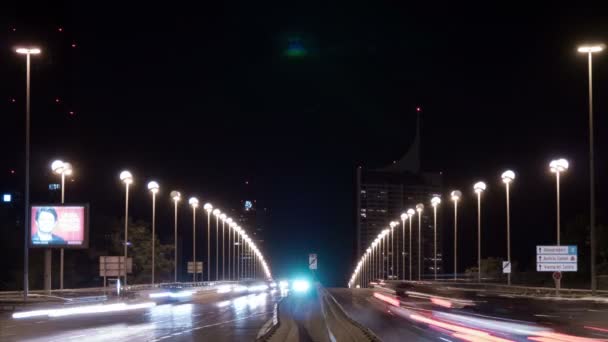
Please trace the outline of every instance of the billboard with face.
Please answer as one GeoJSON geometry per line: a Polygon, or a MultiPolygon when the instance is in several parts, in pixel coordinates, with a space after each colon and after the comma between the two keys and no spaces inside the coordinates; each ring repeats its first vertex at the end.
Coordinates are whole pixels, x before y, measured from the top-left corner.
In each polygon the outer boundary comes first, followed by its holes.
{"type": "Polygon", "coordinates": [[[30,247],[57,248],[88,248],[88,209],[86,205],[34,205],[31,207],[30,226],[30,247]]]}

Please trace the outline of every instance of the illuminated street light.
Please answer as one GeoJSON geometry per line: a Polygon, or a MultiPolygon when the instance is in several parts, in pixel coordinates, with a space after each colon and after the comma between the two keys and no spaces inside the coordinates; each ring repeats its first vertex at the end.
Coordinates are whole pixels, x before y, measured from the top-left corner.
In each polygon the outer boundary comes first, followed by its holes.
{"type": "Polygon", "coordinates": [[[390,263],[391,263],[390,267],[390,271],[391,279],[393,275],[394,277],[394,229],[398,224],[397,222],[393,221],[391,221],[389,225],[390,227],[390,255],[390,263]]]}
{"type": "Polygon", "coordinates": [[[199,203],[198,199],[195,197],[191,197],[189,200],[189,204],[191,205],[193,212],[193,272],[193,282],[196,282],[197,269],[196,264],[196,208],[198,207],[199,203]]]}
{"type": "Polygon", "coordinates": [[[215,216],[216,220],[216,236],[215,234],[216,240],[216,266],[215,270],[216,276],[215,280],[218,281],[219,279],[219,228],[219,216],[221,215],[221,211],[217,208],[213,210],[213,215],[215,216]]]}
{"type": "MultiPolygon", "coordinates": [[[[24,243],[23,282],[23,298],[26,302],[29,290],[29,252],[28,242],[30,238],[28,228],[30,225],[30,215],[29,211],[30,201],[29,197],[30,195],[30,102],[30,69],[30,56],[38,54],[41,52],[39,48],[35,47],[29,48],[17,48],[15,52],[26,55],[26,113],[25,122],[26,126],[25,157],[25,172],[24,179],[25,183],[24,200],[24,243]]],[[[51,258],[52,254],[50,249],[45,249],[45,290],[50,292],[51,288],[51,258]]]]}
{"type": "Polygon", "coordinates": [[[578,47],[578,51],[582,53],[587,53],[588,57],[588,87],[589,133],[589,158],[590,180],[590,222],[591,268],[591,285],[592,295],[596,294],[597,287],[596,268],[596,255],[597,251],[595,215],[595,177],[594,154],[594,130],[593,107],[592,67],[592,57],[593,53],[602,52],[605,48],[605,44],[596,44],[594,45],[586,45],[578,47]]]}
{"type": "MultiPolygon", "coordinates": [[[[511,259],[510,236],[510,184],[514,181],[515,177],[515,173],[511,170],[507,170],[502,173],[501,178],[505,185],[506,191],[506,217],[507,239],[507,261],[510,266],[511,264],[511,259]]],[[[511,285],[511,271],[507,275],[507,279],[508,285],[511,285]]]]}
{"type": "Polygon", "coordinates": [[[125,170],[120,173],[119,177],[121,181],[125,184],[125,219],[124,242],[124,259],[122,264],[124,268],[124,286],[127,287],[127,262],[128,252],[127,248],[128,244],[128,214],[129,192],[129,185],[133,183],[133,177],[130,172],[125,170]]]}
{"type": "Polygon", "coordinates": [[[434,196],[431,200],[431,204],[433,208],[434,214],[434,279],[437,280],[437,207],[441,202],[441,201],[440,197],[436,196],[434,196]]]}
{"type": "Polygon", "coordinates": [[[422,234],[421,227],[422,213],[424,209],[424,205],[422,203],[418,203],[416,206],[416,210],[418,214],[418,219],[419,225],[418,223],[419,228],[418,233],[418,278],[419,282],[421,280],[422,262],[422,251],[421,246],[422,234]]]}
{"type": "Polygon", "coordinates": [[[220,214],[220,218],[222,222],[222,280],[225,280],[225,226],[227,217],[225,213],[220,214]]]}
{"type": "Polygon", "coordinates": [[[210,264],[211,266],[210,257],[210,252],[211,248],[210,245],[211,235],[210,220],[210,216],[213,210],[213,206],[209,203],[206,203],[203,207],[207,214],[207,228],[208,232],[207,243],[208,247],[207,250],[208,254],[207,265],[207,280],[211,282],[210,264]]]}
{"type": "Polygon", "coordinates": [[[565,159],[561,158],[561,159],[554,160],[550,162],[550,171],[556,175],[556,182],[557,204],[557,245],[560,245],[560,174],[564,172],[569,168],[569,162],[565,159]]]}
{"type": "MultiPolygon", "coordinates": [[[[65,202],[65,176],[70,176],[73,172],[72,167],[70,163],[59,160],[55,160],[51,165],[51,168],[53,172],[61,176],[61,204],[63,205],[65,202]]],[[[64,248],[60,248],[60,289],[64,289],[64,248]]]]}
{"type": "Polygon", "coordinates": [[[405,222],[408,218],[408,214],[404,212],[400,216],[402,223],[402,247],[401,251],[402,261],[402,270],[400,279],[405,279],[405,222]]]}
{"type": "Polygon", "coordinates": [[[454,203],[454,280],[458,279],[457,278],[457,210],[458,202],[461,198],[462,197],[462,193],[460,191],[456,190],[452,191],[450,195],[452,200],[454,203]]]}
{"type": "Polygon", "coordinates": [[[148,183],[148,188],[152,195],[152,259],[151,280],[151,284],[154,285],[155,283],[155,201],[156,195],[159,190],[159,185],[156,181],[152,181],[148,183]]]}
{"type": "Polygon", "coordinates": [[[172,191],[170,194],[171,199],[174,201],[174,282],[177,282],[177,223],[178,203],[181,199],[181,195],[180,192],[176,191],[172,191]]]}
{"type": "Polygon", "coordinates": [[[474,191],[477,195],[478,203],[478,242],[478,282],[481,282],[481,196],[482,192],[486,190],[487,185],[483,182],[478,182],[474,184],[474,191]]]}
{"type": "Polygon", "coordinates": [[[409,267],[409,279],[411,282],[412,278],[412,221],[415,214],[416,213],[414,209],[411,208],[407,210],[407,212],[409,219],[409,247],[408,251],[409,267]]]}

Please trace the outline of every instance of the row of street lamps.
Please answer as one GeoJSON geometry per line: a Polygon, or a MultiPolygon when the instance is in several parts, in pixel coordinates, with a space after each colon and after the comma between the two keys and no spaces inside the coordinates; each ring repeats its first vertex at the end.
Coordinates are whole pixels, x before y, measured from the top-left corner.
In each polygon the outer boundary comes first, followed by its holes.
{"type": "MultiPolygon", "coordinates": [[[[211,203],[202,205],[207,217],[207,281],[211,281],[211,215],[216,218],[216,232],[215,281],[224,280],[239,280],[245,278],[254,278],[262,275],[266,278],[271,278],[271,273],[263,255],[255,243],[249,236],[245,230],[218,208],[214,208],[211,203]],[[222,271],[221,278],[219,272],[220,258],[219,251],[220,247],[219,224],[220,219],[222,223],[222,240],[221,245],[222,253],[221,257],[222,271]],[[226,262],[226,227],[228,231],[228,262],[226,262]],[[226,273],[226,264],[228,269],[226,273]]],[[[152,259],[151,282],[155,285],[155,227],[156,205],[156,195],[159,191],[160,187],[156,181],[150,181],[147,186],[152,196],[152,259]]],[[[133,175],[126,170],[121,172],[119,178],[125,185],[125,205],[124,260],[127,260],[129,192],[129,187],[133,182],[133,175]]],[[[196,251],[196,211],[199,206],[199,200],[195,197],[190,197],[188,203],[192,209],[192,221],[193,235],[192,240],[193,246],[193,281],[197,282],[196,251]]],[[[178,204],[182,198],[180,191],[173,191],[169,194],[174,204],[174,280],[177,282],[177,222],[178,204]]],[[[127,284],[126,270],[123,284],[127,284]]]]}
{"type": "MultiPolygon", "coordinates": [[[[358,262],[348,284],[350,288],[355,285],[366,286],[372,279],[381,278],[386,274],[391,279],[394,275],[395,269],[394,265],[395,259],[394,240],[393,229],[398,226],[398,221],[391,221],[388,228],[382,230],[367,249],[358,262]]],[[[413,280],[412,275],[412,222],[416,213],[418,217],[418,280],[422,280],[422,233],[421,229],[422,213],[424,209],[424,204],[418,203],[415,210],[411,208],[400,215],[402,226],[402,268],[401,277],[405,280],[405,255],[408,254],[409,264],[409,280],[413,280]],[[405,252],[405,223],[409,219],[409,250],[405,252]]],[[[556,197],[557,245],[560,245],[560,175],[569,169],[569,162],[563,158],[552,160],[549,164],[549,170],[556,176],[556,197]]],[[[507,262],[511,265],[510,226],[510,186],[515,179],[515,172],[506,169],[501,175],[501,180],[505,184],[506,204],[507,256],[507,262]]],[[[481,282],[481,203],[482,193],[487,189],[487,185],[480,181],[473,184],[473,189],[477,196],[477,252],[478,266],[477,279],[481,282]]],[[[458,204],[462,197],[462,192],[458,190],[452,190],[449,195],[454,204],[454,253],[453,257],[454,267],[453,278],[457,280],[458,234],[458,204]]],[[[434,279],[437,280],[437,208],[441,202],[440,196],[433,196],[430,201],[433,208],[433,240],[434,279]]],[[[511,274],[508,273],[507,283],[511,284],[511,274]]]]}

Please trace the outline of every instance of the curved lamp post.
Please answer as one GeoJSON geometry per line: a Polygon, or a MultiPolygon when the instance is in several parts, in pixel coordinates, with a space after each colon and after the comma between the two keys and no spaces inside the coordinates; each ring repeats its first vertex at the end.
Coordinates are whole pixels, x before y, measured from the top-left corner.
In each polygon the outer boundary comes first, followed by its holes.
{"type": "Polygon", "coordinates": [[[416,206],[416,210],[418,214],[418,223],[419,221],[418,228],[418,278],[419,282],[421,280],[422,262],[422,251],[421,246],[422,234],[421,227],[422,213],[424,209],[424,205],[422,203],[418,203],[416,206]]]}
{"type": "Polygon", "coordinates": [[[441,202],[441,201],[440,197],[436,196],[434,196],[431,200],[431,204],[433,208],[434,216],[434,279],[437,280],[437,207],[441,202]]]}
{"type": "Polygon", "coordinates": [[[391,263],[390,267],[390,271],[391,279],[394,275],[394,229],[398,224],[397,222],[393,221],[391,221],[389,225],[390,227],[390,255],[390,261],[391,263]]]}
{"type": "MultiPolygon", "coordinates": [[[[51,164],[51,168],[53,172],[61,176],[61,204],[65,204],[65,176],[69,176],[74,172],[70,163],[59,160],[56,160],[51,164]]],[[[60,248],[60,289],[64,289],[64,248],[60,248]]],[[[48,250],[50,253],[51,251],[49,248],[48,250]]]]}
{"type": "Polygon", "coordinates": [[[588,106],[589,114],[589,158],[590,180],[589,184],[590,188],[590,234],[591,256],[591,285],[592,295],[594,295],[597,289],[596,272],[596,239],[595,216],[595,178],[594,155],[594,136],[593,103],[592,70],[592,57],[593,53],[598,53],[604,50],[606,46],[603,44],[597,44],[593,45],[586,45],[578,47],[578,52],[588,54],[588,98],[589,102],[588,106]]]}
{"type": "Polygon", "coordinates": [[[152,252],[152,257],[151,280],[151,284],[154,285],[155,283],[155,215],[155,206],[156,200],[155,202],[156,195],[159,190],[159,184],[155,181],[150,181],[147,186],[152,195],[152,252]]]}
{"type": "Polygon", "coordinates": [[[404,212],[400,216],[402,223],[402,247],[401,251],[402,261],[402,267],[401,278],[399,279],[405,279],[405,222],[408,218],[408,214],[404,212]]]}
{"type": "Polygon", "coordinates": [[[129,191],[129,185],[133,183],[133,175],[128,171],[126,170],[121,172],[119,177],[121,181],[125,184],[125,216],[124,239],[124,258],[123,262],[124,272],[124,286],[127,286],[127,261],[128,253],[127,249],[128,243],[128,213],[129,191]]]}
{"type": "Polygon", "coordinates": [[[207,214],[207,225],[208,231],[207,242],[207,252],[208,256],[207,263],[207,277],[208,275],[207,280],[211,282],[210,264],[211,266],[210,257],[210,253],[211,249],[210,244],[211,236],[210,238],[211,233],[210,222],[210,216],[213,210],[213,206],[209,203],[206,203],[203,207],[207,214]]]}
{"type": "Polygon", "coordinates": [[[457,210],[458,202],[462,196],[462,193],[458,190],[456,190],[451,192],[451,198],[454,203],[454,280],[458,279],[457,278],[457,210]]]}
{"type": "Polygon", "coordinates": [[[189,200],[189,204],[191,205],[193,212],[193,268],[194,272],[193,273],[193,282],[196,282],[197,267],[196,266],[196,228],[195,230],[196,224],[196,208],[198,207],[199,203],[198,199],[195,197],[191,197],[189,200]]]}
{"type": "Polygon", "coordinates": [[[179,191],[173,191],[169,194],[174,203],[174,282],[177,282],[177,268],[178,270],[177,263],[177,219],[178,207],[178,203],[181,199],[181,195],[179,191]]]}
{"type": "Polygon", "coordinates": [[[481,194],[485,191],[487,187],[484,182],[478,182],[473,185],[474,191],[477,195],[478,205],[478,240],[478,268],[478,282],[481,282],[481,194]]]}
{"type": "MultiPolygon", "coordinates": [[[[506,216],[507,238],[507,260],[510,266],[511,264],[511,260],[510,237],[510,184],[514,181],[515,177],[515,173],[511,170],[507,170],[502,173],[501,178],[505,185],[506,193],[506,216]]],[[[509,286],[511,283],[511,273],[507,273],[507,280],[509,286]]]]}
{"type": "Polygon", "coordinates": [[[409,279],[411,282],[412,278],[412,223],[413,217],[416,213],[414,209],[411,208],[407,210],[407,212],[409,219],[409,247],[408,251],[409,267],[409,279]]]}

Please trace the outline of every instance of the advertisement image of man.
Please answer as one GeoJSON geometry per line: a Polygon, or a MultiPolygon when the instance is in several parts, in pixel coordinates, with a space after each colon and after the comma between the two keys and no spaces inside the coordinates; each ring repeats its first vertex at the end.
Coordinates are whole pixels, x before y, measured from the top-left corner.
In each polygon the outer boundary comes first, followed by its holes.
{"type": "Polygon", "coordinates": [[[54,228],[57,226],[57,213],[55,209],[50,207],[43,207],[36,210],[35,220],[37,228],[37,232],[32,236],[32,243],[35,244],[61,245],[67,243],[64,239],[59,236],[52,233],[54,228]]]}

